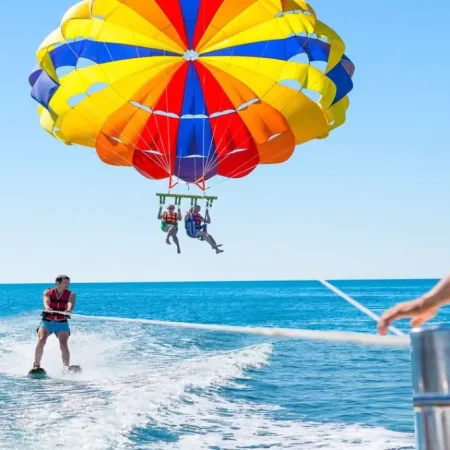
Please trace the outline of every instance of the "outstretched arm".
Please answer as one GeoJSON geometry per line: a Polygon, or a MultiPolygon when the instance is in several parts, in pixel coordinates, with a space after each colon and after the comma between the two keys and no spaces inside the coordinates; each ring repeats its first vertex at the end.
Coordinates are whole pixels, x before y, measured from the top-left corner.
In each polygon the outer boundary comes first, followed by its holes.
{"type": "Polygon", "coordinates": [[[425,295],[429,302],[436,306],[441,306],[445,304],[450,302],[450,274],[444,278],[433,288],[425,295]]]}
{"type": "Polygon", "coordinates": [[[178,208],[178,213],[177,218],[180,222],[182,219],[182,217],[181,210],[182,209],[178,208]]]}
{"type": "Polygon", "coordinates": [[[211,219],[209,214],[209,210],[207,208],[205,212],[205,216],[204,220],[206,224],[210,224],[211,223],[211,219]]]}
{"type": "Polygon", "coordinates": [[[385,335],[390,324],[394,321],[403,318],[412,318],[411,326],[419,326],[434,317],[435,317],[440,307],[450,302],[450,273],[428,292],[417,299],[410,301],[399,303],[384,313],[381,317],[378,323],[378,329],[380,334],[385,335]]]}
{"type": "Polygon", "coordinates": [[[159,209],[157,219],[160,220],[162,219],[162,205],[159,209]]]}

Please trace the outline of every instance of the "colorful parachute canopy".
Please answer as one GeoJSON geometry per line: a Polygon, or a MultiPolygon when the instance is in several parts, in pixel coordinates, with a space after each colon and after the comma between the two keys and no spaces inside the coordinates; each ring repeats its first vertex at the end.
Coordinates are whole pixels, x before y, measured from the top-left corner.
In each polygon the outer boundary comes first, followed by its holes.
{"type": "Polygon", "coordinates": [[[64,143],[94,147],[102,161],[112,165],[133,166],[143,175],[151,179],[176,178],[192,183],[218,175],[235,178],[246,176],[259,164],[282,163],[292,156],[295,146],[317,138],[324,138],[333,129],[343,124],[349,103],[347,95],[351,90],[354,65],[344,54],[345,44],[333,30],[318,20],[314,10],[303,0],[82,0],[66,13],[60,26],[43,41],[37,52],[38,66],[29,77],[32,97],[38,102],[41,126],[64,143]]]}

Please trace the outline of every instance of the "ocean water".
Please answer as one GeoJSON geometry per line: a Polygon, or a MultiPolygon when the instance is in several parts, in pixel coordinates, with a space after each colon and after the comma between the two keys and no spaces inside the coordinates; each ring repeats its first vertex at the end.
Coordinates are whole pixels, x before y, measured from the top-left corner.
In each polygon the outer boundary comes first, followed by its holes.
{"type": "MultiPolygon", "coordinates": [[[[83,374],[63,375],[59,347],[53,335],[48,341],[42,363],[50,375],[48,380],[30,380],[25,376],[32,365],[43,285],[1,285],[0,290],[0,449],[155,449],[218,450],[245,449],[410,450],[414,448],[414,430],[409,349],[372,348],[358,345],[279,339],[220,332],[179,329],[125,322],[113,322],[74,317],[70,322],[72,333],[70,340],[71,362],[83,366],[83,374]]],[[[375,323],[317,282],[220,282],[216,283],[166,283],[72,284],[77,296],[76,312],[80,314],[219,324],[376,332],[375,323]]],[[[333,284],[379,314],[396,302],[413,298],[433,286],[437,280],[409,281],[341,281],[333,284]]],[[[449,312],[444,310],[436,319],[441,322],[450,318],[449,312]]],[[[398,327],[407,331],[408,321],[400,321],[398,327]]]]}

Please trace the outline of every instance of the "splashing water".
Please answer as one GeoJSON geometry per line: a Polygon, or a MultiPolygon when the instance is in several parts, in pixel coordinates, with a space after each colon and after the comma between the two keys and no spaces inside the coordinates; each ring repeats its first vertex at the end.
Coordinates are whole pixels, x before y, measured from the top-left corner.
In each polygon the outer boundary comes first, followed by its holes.
{"type": "Polygon", "coordinates": [[[198,345],[201,340],[195,332],[178,334],[171,330],[117,323],[80,322],[70,340],[73,364],[82,364],[82,374],[66,374],[62,373],[59,347],[56,339],[50,337],[44,353],[43,364],[51,378],[44,380],[32,380],[25,378],[34,354],[35,338],[30,332],[35,326],[35,319],[25,317],[7,319],[0,322],[0,385],[1,389],[0,448],[20,450],[30,448],[99,449],[120,449],[135,448],[200,450],[213,448],[222,449],[266,448],[283,449],[358,449],[377,450],[411,448],[413,436],[373,427],[344,424],[278,419],[273,414],[281,408],[276,405],[233,398],[227,395],[227,390],[248,390],[246,383],[254,372],[270,365],[274,344],[266,342],[225,350],[205,350],[198,345]]]}

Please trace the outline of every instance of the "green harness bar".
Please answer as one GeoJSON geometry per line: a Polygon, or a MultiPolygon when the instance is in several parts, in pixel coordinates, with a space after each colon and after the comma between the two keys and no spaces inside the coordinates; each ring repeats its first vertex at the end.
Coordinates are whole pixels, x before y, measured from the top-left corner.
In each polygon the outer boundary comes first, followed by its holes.
{"type": "Polygon", "coordinates": [[[174,204],[177,206],[181,206],[181,199],[190,199],[191,207],[196,206],[199,200],[206,200],[206,207],[209,208],[213,206],[213,201],[218,199],[218,197],[212,196],[190,195],[179,194],[163,193],[157,193],[156,196],[159,197],[160,205],[164,205],[166,202],[166,198],[174,198],[174,204]]]}

